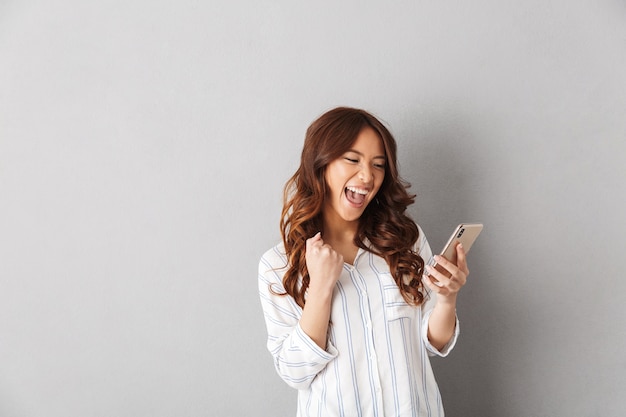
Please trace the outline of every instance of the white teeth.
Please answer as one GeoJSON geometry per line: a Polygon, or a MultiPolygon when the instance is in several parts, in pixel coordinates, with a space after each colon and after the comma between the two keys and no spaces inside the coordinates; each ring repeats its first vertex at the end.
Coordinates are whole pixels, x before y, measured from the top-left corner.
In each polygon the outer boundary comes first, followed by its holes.
{"type": "Polygon", "coordinates": [[[347,186],[349,187],[345,187],[350,191],[363,195],[365,195],[369,192],[367,190],[361,189],[355,187],[347,186]]]}

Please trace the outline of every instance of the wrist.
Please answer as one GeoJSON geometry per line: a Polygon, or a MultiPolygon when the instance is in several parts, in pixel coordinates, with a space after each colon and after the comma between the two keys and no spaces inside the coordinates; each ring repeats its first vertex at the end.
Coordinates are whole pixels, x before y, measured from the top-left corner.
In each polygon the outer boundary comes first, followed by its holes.
{"type": "Polygon", "coordinates": [[[438,295],[437,298],[436,304],[441,306],[442,307],[447,308],[456,309],[457,300],[457,296],[458,295],[455,294],[446,296],[438,295]]]}
{"type": "Polygon", "coordinates": [[[307,299],[313,299],[323,301],[331,299],[333,294],[333,288],[329,287],[326,287],[322,285],[311,285],[310,283],[306,293],[307,299]]]}

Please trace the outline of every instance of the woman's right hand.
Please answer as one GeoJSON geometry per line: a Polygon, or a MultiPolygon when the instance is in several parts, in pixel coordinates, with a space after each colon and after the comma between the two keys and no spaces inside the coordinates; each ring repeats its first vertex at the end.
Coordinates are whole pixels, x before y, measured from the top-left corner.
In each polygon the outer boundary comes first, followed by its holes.
{"type": "Polygon", "coordinates": [[[305,258],[310,280],[307,292],[307,297],[300,322],[301,329],[322,349],[326,349],[327,345],[328,329],[332,303],[333,291],[343,268],[343,256],[334,250],[329,244],[325,244],[321,237],[321,233],[317,233],[314,237],[307,239],[305,258]]]}
{"type": "Polygon", "coordinates": [[[343,256],[337,252],[329,245],[324,243],[321,237],[321,233],[319,231],[315,236],[306,240],[306,251],[305,258],[310,279],[309,286],[309,293],[319,292],[328,294],[332,292],[340,276],[344,263],[343,256]]]}

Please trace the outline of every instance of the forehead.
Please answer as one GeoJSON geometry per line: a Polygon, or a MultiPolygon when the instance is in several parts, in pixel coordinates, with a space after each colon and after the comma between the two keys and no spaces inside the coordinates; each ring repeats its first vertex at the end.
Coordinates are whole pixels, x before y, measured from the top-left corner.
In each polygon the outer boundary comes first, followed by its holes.
{"type": "Polygon", "coordinates": [[[371,157],[385,157],[385,149],[382,140],[376,131],[368,125],[361,130],[352,144],[350,150],[358,152],[371,157]]]}

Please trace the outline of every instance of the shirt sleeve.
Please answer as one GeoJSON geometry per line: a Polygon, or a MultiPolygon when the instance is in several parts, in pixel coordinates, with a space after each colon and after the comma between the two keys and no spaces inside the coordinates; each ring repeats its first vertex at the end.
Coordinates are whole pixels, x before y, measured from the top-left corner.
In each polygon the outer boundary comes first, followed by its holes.
{"type": "Polygon", "coordinates": [[[268,334],[267,347],[273,357],[275,369],[281,378],[290,386],[297,389],[307,388],[318,373],[325,368],[327,364],[335,358],[338,353],[335,347],[328,343],[326,350],[321,349],[300,327],[299,322],[302,310],[290,295],[279,295],[285,292],[282,281],[286,259],[281,259],[277,253],[270,251],[263,256],[259,264],[258,281],[260,298],[268,334]]]}
{"type": "MultiPolygon", "coordinates": [[[[427,291],[426,300],[421,306],[422,312],[422,323],[421,334],[422,340],[430,356],[435,356],[446,357],[456,344],[460,331],[458,316],[456,318],[454,333],[450,341],[440,350],[436,349],[430,342],[428,338],[428,330],[429,320],[436,302],[437,294],[424,287],[427,291]]],[[[418,225],[419,231],[419,237],[417,245],[419,254],[427,265],[431,261],[433,256],[432,251],[422,229],[418,225]]]]}

